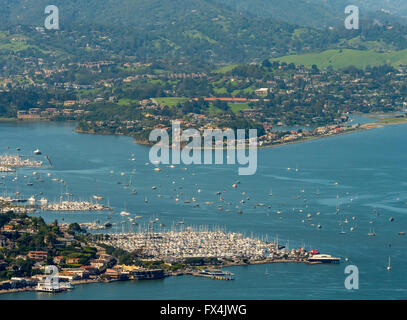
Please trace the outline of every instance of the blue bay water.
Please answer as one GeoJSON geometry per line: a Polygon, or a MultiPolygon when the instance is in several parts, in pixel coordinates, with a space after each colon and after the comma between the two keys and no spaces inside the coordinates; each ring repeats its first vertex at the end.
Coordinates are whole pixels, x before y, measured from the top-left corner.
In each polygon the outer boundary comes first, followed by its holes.
{"type": "Polygon", "coordinates": [[[75,199],[89,200],[96,193],[103,195],[115,211],[111,212],[44,212],[40,215],[47,221],[74,222],[110,221],[118,223],[118,231],[129,231],[129,224],[120,224],[123,219],[119,214],[123,209],[141,217],[140,228],[147,226],[150,218],[156,218],[168,228],[183,220],[186,225],[222,226],[227,229],[270,240],[278,236],[280,243],[294,249],[302,246],[343,258],[340,265],[269,264],[227,268],[236,274],[236,281],[220,281],[184,276],[155,281],[149,281],[78,285],[72,292],[55,295],[24,293],[1,295],[1,299],[406,299],[407,279],[404,273],[407,267],[406,236],[399,236],[398,232],[407,230],[407,152],[406,147],[407,125],[397,125],[302,143],[258,150],[258,172],[252,176],[238,176],[238,165],[160,166],[162,172],[155,172],[148,159],[149,148],[135,144],[130,137],[84,135],[73,132],[74,124],[48,123],[9,123],[0,125],[0,152],[16,153],[15,148],[21,147],[20,153],[27,155],[37,148],[50,157],[53,168],[36,170],[44,180],[43,184],[33,179],[33,169],[18,170],[18,182],[11,182],[13,176],[7,175],[0,187],[0,194],[18,192],[27,197],[34,195],[56,201],[67,192],[72,193],[75,199]],[[360,275],[359,290],[349,291],[344,288],[345,277],[344,270],[347,264],[357,265],[360,275]],[[67,186],[51,180],[56,177],[65,181],[67,186]],[[385,270],[391,255],[392,271],[385,270]],[[221,191],[225,201],[221,203],[216,191],[221,191]],[[375,238],[367,235],[372,227],[376,233],[375,238]],[[133,187],[125,188],[132,175],[133,187]],[[201,205],[193,208],[192,197],[201,205]],[[130,192],[134,186],[137,190],[137,196],[130,192]],[[237,181],[241,181],[236,189],[231,186],[237,181]],[[26,185],[28,181],[34,182],[33,188],[26,185]],[[216,209],[222,203],[224,211],[216,209]],[[307,213],[311,213],[311,221],[307,220],[307,213]],[[266,206],[254,206],[261,202],[266,206]],[[347,234],[341,234],[342,227],[347,234]],[[243,214],[236,213],[241,209],[243,214]]]}

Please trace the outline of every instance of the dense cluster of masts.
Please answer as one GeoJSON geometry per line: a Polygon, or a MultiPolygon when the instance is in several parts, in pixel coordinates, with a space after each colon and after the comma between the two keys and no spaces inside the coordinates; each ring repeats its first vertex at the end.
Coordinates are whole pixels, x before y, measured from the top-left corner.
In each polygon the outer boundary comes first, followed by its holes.
{"type": "Polygon", "coordinates": [[[110,210],[112,209],[101,204],[84,201],[62,201],[57,203],[47,204],[40,207],[44,211],[97,211],[110,210]]]}
{"type": "Polygon", "coordinates": [[[0,158],[0,171],[4,170],[4,172],[11,172],[8,170],[13,170],[10,168],[38,168],[43,166],[43,162],[42,161],[30,160],[29,158],[25,158],[19,155],[1,155],[0,158]]]}
{"type": "Polygon", "coordinates": [[[279,253],[279,248],[277,242],[268,242],[252,237],[247,237],[241,233],[227,232],[221,228],[211,231],[207,228],[203,227],[196,228],[188,227],[180,231],[154,232],[145,231],[134,233],[129,233],[109,234],[103,237],[102,243],[131,252],[142,249],[144,255],[166,260],[171,259],[191,258],[195,257],[240,259],[244,258],[249,259],[263,259],[276,253],[279,253]]]}

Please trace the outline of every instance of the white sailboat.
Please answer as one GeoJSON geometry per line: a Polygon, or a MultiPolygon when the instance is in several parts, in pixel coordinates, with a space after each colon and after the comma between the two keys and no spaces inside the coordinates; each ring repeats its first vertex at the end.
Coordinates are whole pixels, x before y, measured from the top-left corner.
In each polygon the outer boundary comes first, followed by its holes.
{"type": "Polygon", "coordinates": [[[130,214],[131,213],[127,212],[126,206],[125,204],[125,209],[121,212],[120,213],[121,216],[130,216],[130,214]]]}
{"type": "Polygon", "coordinates": [[[98,194],[98,186],[96,182],[96,178],[95,180],[96,186],[96,194],[94,195],[93,196],[94,199],[97,200],[102,200],[105,198],[99,195],[98,194]]]}
{"type": "Polygon", "coordinates": [[[376,236],[375,231],[374,233],[374,229],[371,228],[369,234],[368,232],[368,236],[376,236]]]}
{"type": "Polygon", "coordinates": [[[337,194],[336,209],[336,213],[337,215],[340,211],[339,202],[339,195],[337,194]]]}

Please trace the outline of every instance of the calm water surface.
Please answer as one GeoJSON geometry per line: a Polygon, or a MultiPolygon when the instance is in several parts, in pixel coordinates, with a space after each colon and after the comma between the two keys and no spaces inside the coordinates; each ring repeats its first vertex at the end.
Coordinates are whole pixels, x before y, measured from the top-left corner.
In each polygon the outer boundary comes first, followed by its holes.
{"type": "Polygon", "coordinates": [[[74,124],[46,123],[18,124],[0,124],[0,152],[16,153],[16,146],[24,156],[38,148],[51,158],[53,168],[37,170],[45,181],[41,183],[33,178],[32,169],[18,170],[18,182],[12,182],[13,176],[7,175],[0,187],[0,193],[10,194],[17,191],[27,197],[34,195],[56,201],[70,193],[77,199],[89,200],[96,193],[103,195],[114,211],[98,213],[92,212],[40,213],[46,221],[74,222],[111,221],[121,226],[112,231],[130,231],[128,224],[121,224],[122,218],[118,213],[124,209],[140,217],[140,228],[146,226],[151,218],[157,218],[168,228],[183,220],[186,225],[222,226],[229,230],[269,239],[278,236],[280,244],[295,248],[303,246],[344,258],[339,265],[276,264],[227,268],[236,274],[236,281],[220,281],[184,276],[155,281],[149,281],[80,285],[71,292],[55,295],[28,293],[1,295],[0,299],[322,299],[407,299],[407,261],[406,246],[407,236],[399,236],[398,232],[407,230],[407,125],[399,125],[296,144],[260,150],[258,154],[258,172],[253,176],[237,176],[238,167],[226,165],[175,167],[161,166],[162,172],[154,172],[148,158],[149,149],[135,144],[129,137],[85,135],[74,133],[74,124]],[[344,268],[349,264],[357,265],[360,273],[360,290],[346,291],[344,268]],[[215,191],[222,191],[229,212],[216,210],[219,201],[215,191]],[[197,209],[183,201],[193,197],[201,204],[197,209]],[[134,196],[124,185],[131,181],[138,194],[134,196]],[[66,186],[51,179],[55,177],[65,180],[66,186]],[[392,271],[385,270],[391,255],[392,271]],[[376,233],[376,237],[367,237],[371,227],[376,233]],[[237,180],[241,182],[235,190],[232,186],[237,180]],[[313,216],[311,222],[305,217],[309,213],[313,216]],[[205,205],[204,201],[213,201],[214,205],[205,205]],[[26,185],[30,181],[34,182],[33,188],[26,185]],[[244,211],[238,215],[236,206],[244,211]],[[243,205],[239,201],[250,197],[243,205]],[[254,206],[264,202],[264,207],[254,206]],[[174,201],[178,194],[180,202],[174,201]],[[342,227],[346,234],[341,234],[342,227]]]}

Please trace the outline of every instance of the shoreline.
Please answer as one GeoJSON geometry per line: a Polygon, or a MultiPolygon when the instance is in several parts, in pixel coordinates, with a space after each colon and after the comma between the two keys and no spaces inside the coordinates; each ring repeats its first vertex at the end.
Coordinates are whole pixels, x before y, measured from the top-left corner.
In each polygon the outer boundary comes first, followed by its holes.
{"type": "MultiPolygon", "coordinates": [[[[263,146],[257,147],[260,149],[265,149],[285,146],[287,145],[303,143],[309,142],[322,139],[334,137],[344,135],[375,129],[384,127],[385,125],[384,124],[380,124],[376,122],[371,123],[359,125],[361,126],[356,129],[347,131],[335,134],[316,136],[312,136],[304,139],[299,139],[294,141],[286,142],[278,144],[274,144],[263,146]],[[372,124],[377,124],[375,125],[372,124]]],[[[403,123],[407,123],[407,120],[403,123]]]]}
{"type": "MultiPolygon", "coordinates": [[[[293,141],[286,142],[274,144],[269,144],[256,147],[259,149],[265,149],[279,147],[292,144],[303,143],[321,139],[344,135],[369,130],[381,128],[387,125],[407,124],[407,117],[400,118],[392,114],[373,114],[363,114],[363,116],[373,119],[377,120],[372,122],[362,124],[357,128],[334,134],[326,134],[318,136],[311,136],[293,141]]],[[[135,143],[141,146],[150,147],[156,145],[156,143],[144,140],[139,140],[131,136],[127,136],[133,138],[135,143]]],[[[111,135],[119,135],[126,136],[123,134],[119,134],[104,132],[98,133],[92,132],[88,132],[80,130],[75,129],[75,132],[83,134],[111,135]]],[[[228,147],[215,148],[213,146],[210,148],[201,147],[200,150],[214,150],[221,149],[228,150],[228,147]]],[[[245,148],[239,148],[235,147],[234,149],[250,149],[246,146],[245,148]]],[[[168,149],[172,149],[171,144],[168,149]]]]}
{"type": "MultiPolygon", "coordinates": [[[[278,263],[303,263],[309,265],[323,264],[320,262],[311,262],[304,260],[303,261],[283,259],[275,260],[266,260],[253,261],[249,263],[237,262],[231,262],[220,266],[210,265],[202,267],[207,268],[221,269],[231,267],[258,265],[278,263]]],[[[114,282],[143,281],[141,280],[128,279],[126,280],[114,280],[92,279],[84,279],[80,280],[75,280],[71,282],[72,286],[89,284],[100,283],[108,284],[114,282]]],[[[4,290],[0,290],[0,295],[13,293],[30,292],[37,292],[35,287],[27,287],[25,288],[17,288],[4,290]]],[[[187,275],[196,276],[189,271],[185,270],[175,271],[166,273],[166,277],[177,277],[187,275]]],[[[148,281],[161,280],[159,279],[153,279],[148,281]]]]}
{"type": "MultiPolygon", "coordinates": [[[[327,138],[373,129],[381,128],[387,125],[407,124],[407,117],[398,117],[394,114],[376,113],[371,113],[365,114],[359,113],[355,113],[371,119],[375,119],[376,121],[362,124],[357,128],[334,134],[328,134],[317,136],[312,136],[292,141],[274,144],[269,144],[261,146],[257,145],[257,149],[265,149],[306,142],[327,138]]],[[[126,136],[132,138],[135,143],[141,146],[150,147],[155,145],[156,143],[145,140],[138,139],[133,136],[120,133],[86,131],[75,128],[74,132],[81,134],[99,135],[126,136]]],[[[23,122],[31,123],[36,122],[49,122],[49,119],[45,120],[34,119],[30,120],[13,118],[0,118],[0,123],[23,122]]],[[[211,148],[200,147],[201,150],[213,150],[222,149],[227,150],[227,147],[215,148],[211,147],[211,148]]],[[[246,146],[245,148],[239,148],[235,147],[234,149],[250,149],[246,146]]],[[[168,149],[172,149],[171,144],[168,149]]]]}

